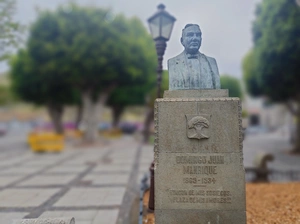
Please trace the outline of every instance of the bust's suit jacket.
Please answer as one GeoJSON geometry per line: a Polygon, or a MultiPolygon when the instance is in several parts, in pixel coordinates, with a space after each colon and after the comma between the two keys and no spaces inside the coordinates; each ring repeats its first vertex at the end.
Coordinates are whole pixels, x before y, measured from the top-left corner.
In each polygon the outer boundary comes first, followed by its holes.
{"type": "MultiPolygon", "coordinates": [[[[206,56],[198,51],[198,58],[200,66],[199,69],[191,69],[191,66],[189,60],[186,55],[185,51],[177,56],[168,60],[169,84],[169,90],[188,89],[220,89],[220,78],[218,69],[216,61],[214,58],[206,56]],[[193,76],[198,76],[199,82],[196,83],[190,82],[191,72],[193,76]]],[[[191,60],[197,60],[196,58],[191,60]]]]}

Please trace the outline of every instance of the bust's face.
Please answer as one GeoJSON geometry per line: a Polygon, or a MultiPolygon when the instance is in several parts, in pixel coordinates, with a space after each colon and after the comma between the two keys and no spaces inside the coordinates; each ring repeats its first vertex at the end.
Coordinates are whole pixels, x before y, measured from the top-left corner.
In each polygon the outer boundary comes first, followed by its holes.
{"type": "Polygon", "coordinates": [[[196,54],[199,50],[201,45],[202,39],[201,31],[200,30],[198,26],[192,26],[188,27],[184,30],[183,35],[181,41],[182,45],[185,47],[185,51],[190,54],[196,54]]]}

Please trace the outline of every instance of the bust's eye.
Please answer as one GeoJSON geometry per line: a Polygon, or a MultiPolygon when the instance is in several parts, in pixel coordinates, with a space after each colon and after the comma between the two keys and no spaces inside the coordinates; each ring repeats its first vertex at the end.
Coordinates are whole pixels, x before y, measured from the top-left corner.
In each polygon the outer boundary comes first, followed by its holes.
{"type": "Polygon", "coordinates": [[[192,37],[193,35],[193,33],[187,33],[188,38],[189,37],[192,37]]]}

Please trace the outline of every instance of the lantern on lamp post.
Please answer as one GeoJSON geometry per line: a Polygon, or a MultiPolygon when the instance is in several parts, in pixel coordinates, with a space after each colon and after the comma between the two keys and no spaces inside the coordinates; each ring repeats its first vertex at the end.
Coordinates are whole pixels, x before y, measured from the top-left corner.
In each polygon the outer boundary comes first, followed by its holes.
{"type": "Polygon", "coordinates": [[[166,47],[166,43],[170,38],[172,31],[175,20],[176,21],[175,17],[174,17],[167,12],[165,10],[165,5],[161,4],[157,7],[158,11],[155,14],[148,19],[151,34],[153,38],[156,43],[156,49],[158,58],[157,77],[157,98],[160,98],[161,92],[161,83],[163,67],[162,68],[163,57],[166,47]]]}

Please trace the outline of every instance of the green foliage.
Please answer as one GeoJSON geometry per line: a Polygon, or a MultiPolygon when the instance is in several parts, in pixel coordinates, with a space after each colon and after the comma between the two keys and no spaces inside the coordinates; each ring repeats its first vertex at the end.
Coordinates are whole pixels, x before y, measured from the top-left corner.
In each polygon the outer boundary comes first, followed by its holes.
{"type": "Polygon", "coordinates": [[[0,61],[6,59],[10,52],[11,48],[17,46],[21,39],[20,34],[23,29],[23,27],[15,21],[14,22],[13,16],[15,12],[15,7],[16,1],[14,0],[0,0],[0,61]]]}
{"type": "Polygon", "coordinates": [[[139,19],[135,18],[127,19],[121,14],[114,17],[109,10],[96,8],[80,7],[75,4],[69,4],[68,6],[60,7],[54,12],[45,11],[41,12],[37,20],[31,28],[29,39],[27,44],[28,50],[19,52],[18,56],[12,60],[12,75],[14,89],[24,100],[40,104],[58,97],[62,103],[71,103],[75,97],[70,97],[77,94],[72,87],[82,90],[90,90],[95,97],[101,91],[111,85],[121,86],[114,94],[117,102],[134,103],[142,99],[134,99],[142,96],[150,87],[156,64],[156,55],[153,42],[139,19]],[[134,102],[125,102],[129,100],[134,102]]]}
{"type": "Polygon", "coordinates": [[[4,106],[9,104],[14,100],[13,97],[12,92],[10,90],[9,86],[4,85],[0,85],[0,106],[4,106]]]}
{"type": "Polygon", "coordinates": [[[141,76],[147,77],[155,71],[154,50],[154,46],[141,22],[136,18],[127,19],[121,14],[115,16],[107,9],[80,7],[75,4],[69,4],[68,6],[62,7],[54,12],[43,12],[32,28],[31,39],[29,42],[30,52],[35,58],[39,58],[48,70],[52,70],[53,77],[60,76],[64,76],[70,84],[79,88],[84,91],[90,91],[93,97],[97,98],[99,92],[104,91],[111,86],[124,86],[129,85],[137,79],[138,82],[143,79],[141,76]],[[48,60],[49,56],[53,59],[48,60]]]}
{"type": "Polygon", "coordinates": [[[53,78],[52,70],[48,71],[46,66],[44,67],[42,61],[41,64],[39,58],[35,58],[29,54],[26,50],[20,50],[16,56],[12,58],[11,63],[11,70],[10,75],[12,83],[12,88],[16,95],[22,100],[39,105],[45,105],[51,103],[55,103],[60,105],[71,104],[78,101],[79,98],[78,91],[70,87],[69,83],[61,77],[58,76],[53,78]]]}
{"type": "Polygon", "coordinates": [[[253,52],[249,53],[244,60],[243,68],[244,70],[244,79],[246,82],[247,90],[253,95],[267,95],[272,101],[299,100],[300,92],[299,84],[300,80],[300,10],[294,1],[279,0],[275,1],[271,0],[263,0],[258,6],[256,12],[256,18],[253,25],[253,33],[254,47],[253,52]]]}
{"type": "Polygon", "coordinates": [[[228,89],[229,91],[229,96],[232,97],[237,97],[242,98],[243,96],[241,84],[240,80],[234,77],[227,75],[221,75],[220,77],[221,85],[222,89],[228,89]]]}
{"type": "MultiPolygon", "coordinates": [[[[125,107],[129,105],[141,105],[145,103],[146,96],[147,96],[155,84],[156,74],[155,69],[157,58],[152,38],[150,37],[145,28],[139,19],[135,18],[127,20],[121,15],[115,19],[114,23],[117,23],[119,28],[123,25],[122,34],[127,28],[127,33],[126,38],[128,42],[126,47],[130,48],[126,50],[130,53],[126,56],[127,63],[124,67],[120,66],[117,68],[119,69],[118,73],[121,74],[128,72],[128,74],[125,74],[118,77],[119,83],[118,87],[113,91],[108,100],[107,104],[111,106],[118,105],[122,107],[125,107]]],[[[125,50],[124,46],[120,46],[120,49],[125,50]]]]}
{"type": "Polygon", "coordinates": [[[247,111],[248,110],[242,110],[242,118],[247,118],[249,115],[247,111]]]}
{"type": "Polygon", "coordinates": [[[255,63],[257,63],[256,60],[255,56],[253,51],[249,51],[246,55],[243,60],[242,66],[243,72],[243,80],[246,86],[246,89],[248,93],[254,97],[256,97],[262,95],[263,87],[259,84],[261,84],[259,81],[259,77],[257,77],[258,73],[254,70],[256,69],[255,63]]]}

